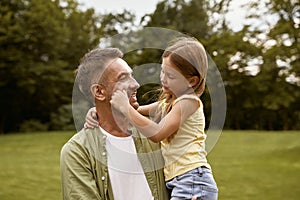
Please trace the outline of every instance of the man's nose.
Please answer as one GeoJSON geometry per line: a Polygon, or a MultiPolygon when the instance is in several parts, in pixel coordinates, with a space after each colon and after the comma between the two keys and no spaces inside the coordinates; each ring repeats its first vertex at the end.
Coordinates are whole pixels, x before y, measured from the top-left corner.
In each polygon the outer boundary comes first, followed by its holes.
{"type": "Polygon", "coordinates": [[[132,78],[130,86],[132,87],[130,88],[137,89],[140,87],[140,86],[138,82],[133,78],[132,78]]]}

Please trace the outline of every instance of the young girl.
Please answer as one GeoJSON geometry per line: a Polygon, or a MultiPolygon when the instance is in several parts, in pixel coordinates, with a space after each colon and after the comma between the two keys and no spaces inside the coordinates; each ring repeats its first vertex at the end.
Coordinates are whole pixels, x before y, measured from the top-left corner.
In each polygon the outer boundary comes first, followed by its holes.
{"type": "Polygon", "coordinates": [[[193,199],[216,200],[218,195],[218,189],[212,174],[211,168],[207,161],[206,157],[205,144],[206,134],[204,133],[205,121],[203,110],[203,105],[200,98],[205,88],[205,81],[208,65],[207,57],[204,47],[195,38],[181,38],[166,49],[162,56],[162,66],[160,78],[162,85],[162,92],[158,101],[148,105],[141,106],[137,109],[133,108],[129,102],[127,92],[118,90],[113,95],[111,101],[112,106],[120,111],[123,115],[129,119],[130,123],[134,126],[144,135],[154,142],[161,142],[161,148],[165,163],[164,170],[166,186],[171,192],[171,200],[182,199],[193,199]],[[154,121],[144,116],[150,116],[155,111],[154,121]]]}

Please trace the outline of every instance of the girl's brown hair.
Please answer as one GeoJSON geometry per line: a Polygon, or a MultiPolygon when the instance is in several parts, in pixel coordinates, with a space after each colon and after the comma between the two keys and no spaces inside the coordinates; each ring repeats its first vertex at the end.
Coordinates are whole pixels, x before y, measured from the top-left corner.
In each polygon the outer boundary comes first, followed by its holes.
{"type": "MultiPolygon", "coordinates": [[[[196,95],[200,97],[203,93],[205,89],[205,83],[208,66],[208,62],[206,52],[204,48],[200,42],[196,39],[191,37],[185,37],[178,39],[163,52],[162,58],[169,58],[171,63],[174,64],[182,75],[187,79],[188,79],[194,76],[197,76],[199,80],[198,83],[193,86],[193,90],[196,95]]],[[[172,104],[176,97],[166,94],[162,92],[159,98],[159,101],[164,101],[165,104],[164,109],[159,115],[158,119],[160,119],[172,109],[172,104]]],[[[169,142],[173,137],[172,135],[168,139],[169,142]]]]}
{"type": "Polygon", "coordinates": [[[205,87],[205,82],[208,65],[207,57],[206,52],[204,48],[200,42],[194,38],[180,38],[172,45],[167,48],[164,52],[162,56],[164,58],[169,57],[170,61],[175,65],[184,77],[188,79],[193,76],[197,76],[199,78],[199,82],[193,87],[194,92],[200,97],[204,91],[205,87]]]}

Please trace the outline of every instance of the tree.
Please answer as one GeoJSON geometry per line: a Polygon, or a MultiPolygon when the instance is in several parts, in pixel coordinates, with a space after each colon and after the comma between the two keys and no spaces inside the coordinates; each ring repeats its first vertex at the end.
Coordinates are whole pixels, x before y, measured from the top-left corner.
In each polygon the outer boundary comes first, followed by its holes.
{"type": "Polygon", "coordinates": [[[97,46],[100,36],[100,29],[96,22],[97,18],[94,13],[93,8],[83,12],[78,9],[76,1],[70,0],[63,1],[23,0],[19,0],[11,1],[5,0],[0,3],[1,24],[0,25],[0,43],[1,47],[0,54],[1,63],[0,64],[0,93],[2,98],[0,100],[1,107],[0,116],[0,132],[17,131],[21,123],[30,119],[36,119],[43,123],[48,123],[50,119],[50,113],[56,112],[62,104],[71,104],[71,95],[74,77],[73,72],[77,66],[80,59],[87,50],[97,46]]]}
{"type": "Polygon", "coordinates": [[[150,14],[143,17],[142,22],[146,24],[146,28],[148,25],[149,27],[153,26],[162,27],[179,31],[180,32],[188,34],[192,36],[203,40],[203,39],[207,38],[211,28],[208,23],[208,18],[209,20],[207,9],[207,4],[205,0],[192,0],[188,1],[182,0],[173,0],[171,1],[165,0],[158,3],[155,10],[153,14],[150,14]]]}
{"type": "MultiPolygon", "coordinates": [[[[249,12],[249,18],[254,18],[259,19],[266,24],[266,29],[259,27],[255,27],[249,30],[249,35],[253,39],[248,39],[262,48],[262,63],[260,66],[260,72],[255,78],[255,82],[260,84],[257,88],[257,93],[260,97],[262,103],[263,113],[268,113],[268,116],[264,115],[260,120],[266,124],[261,128],[268,129],[295,129],[295,123],[300,120],[299,115],[299,106],[295,106],[296,102],[299,102],[300,72],[299,74],[300,64],[300,23],[299,19],[300,13],[300,5],[299,1],[289,0],[284,1],[270,0],[271,1],[266,1],[264,6],[269,9],[262,13],[256,12],[249,12]],[[267,16],[271,16],[274,21],[267,21],[267,16]],[[292,118],[296,121],[290,119],[292,118]]],[[[250,5],[254,11],[261,5],[259,3],[254,3],[250,5]]]]}
{"type": "Polygon", "coordinates": [[[245,21],[244,28],[240,31],[234,32],[228,28],[228,23],[225,17],[229,7],[230,1],[224,0],[210,5],[210,12],[220,20],[212,20],[213,29],[213,33],[208,42],[207,48],[220,70],[225,81],[228,109],[225,128],[246,129],[298,129],[295,125],[299,119],[299,106],[296,106],[296,102],[299,101],[299,74],[297,74],[299,62],[299,2],[295,1],[257,1],[245,4],[243,8],[248,10],[248,15],[245,21]]]}
{"type": "MultiPolygon", "coordinates": [[[[151,47],[157,47],[155,48],[149,48],[137,49],[138,51],[131,53],[127,58],[134,65],[141,65],[145,63],[160,63],[163,51],[167,46],[169,42],[177,36],[183,36],[185,34],[192,36],[202,41],[205,46],[206,42],[205,39],[209,36],[211,29],[208,23],[207,4],[205,0],[193,0],[189,1],[179,0],[166,0],[158,2],[154,13],[144,16],[141,20],[141,24],[143,24],[145,28],[156,27],[164,28],[174,30],[174,34],[170,31],[158,31],[156,35],[155,32],[149,31],[146,34],[142,31],[144,35],[140,35],[135,38],[148,38],[145,40],[141,40],[141,44],[138,46],[151,47]],[[183,34],[181,35],[178,32],[183,34]]],[[[149,79],[153,79],[153,81],[148,81],[149,85],[144,85],[139,90],[138,94],[141,100],[142,99],[141,103],[149,103],[156,100],[156,98],[149,98],[151,102],[142,97],[158,96],[154,94],[159,86],[159,80],[150,74],[148,74],[149,79]]],[[[148,65],[144,71],[151,69],[154,75],[158,76],[160,69],[152,65],[148,65]]],[[[139,75],[145,77],[145,75],[141,74],[139,75]]],[[[137,70],[137,72],[142,73],[137,70]]]]}

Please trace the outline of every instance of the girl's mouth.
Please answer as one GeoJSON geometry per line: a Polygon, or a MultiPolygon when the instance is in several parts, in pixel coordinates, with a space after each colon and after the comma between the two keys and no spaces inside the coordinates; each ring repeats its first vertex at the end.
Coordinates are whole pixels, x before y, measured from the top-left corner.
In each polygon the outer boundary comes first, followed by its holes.
{"type": "Polygon", "coordinates": [[[169,88],[168,87],[163,85],[162,88],[165,90],[169,90],[169,88]]]}

